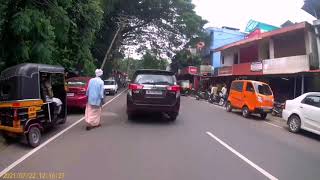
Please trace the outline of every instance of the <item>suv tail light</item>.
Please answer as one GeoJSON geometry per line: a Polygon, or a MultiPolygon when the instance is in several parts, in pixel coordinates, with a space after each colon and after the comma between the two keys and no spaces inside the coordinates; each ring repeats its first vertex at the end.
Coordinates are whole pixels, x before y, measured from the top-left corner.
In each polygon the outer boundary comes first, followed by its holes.
{"type": "Polygon", "coordinates": [[[181,88],[180,86],[176,85],[172,86],[168,86],[167,89],[167,90],[175,92],[180,92],[181,88]]]}
{"type": "Polygon", "coordinates": [[[129,87],[130,90],[139,90],[143,89],[144,86],[143,85],[135,84],[130,84],[129,87]]]}

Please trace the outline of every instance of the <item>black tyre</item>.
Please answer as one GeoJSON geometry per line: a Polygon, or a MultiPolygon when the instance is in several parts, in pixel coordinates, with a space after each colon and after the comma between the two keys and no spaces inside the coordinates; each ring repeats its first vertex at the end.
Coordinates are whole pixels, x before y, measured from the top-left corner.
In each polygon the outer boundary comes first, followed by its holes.
{"type": "Polygon", "coordinates": [[[295,133],[299,132],[301,128],[301,121],[299,117],[300,116],[294,115],[293,115],[289,117],[288,123],[289,131],[295,133]]]}
{"type": "Polygon", "coordinates": [[[176,112],[172,113],[168,113],[169,117],[170,122],[171,121],[175,121],[177,119],[178,113],[174,113],[176,112]]]}
{"type": "Polygon", "coordinates": [[[134,120],[136,118],[136,114],[133,112],[127,112],[128,120],[134,120]]]}
{"type": "Polygon", "coordinates": [[[267,116],[267,113],[260,113],[260,118],[263,120],[265,120],[267,116]]]}
{"type": "Polygon", "coordinates": [[[231,112],[232,110],[232,106],[230,102],[228,101],[226,105],[226,110],[227,112],[231,112]]]}
{"type": "Polygon", "coordinates": [[[250,114],[249,110],[247,106],[244,106],[242,109],[242,115],[244,118],[248,118],[250,115],[250,114]]]}
{"type": "Polygon", "coordinates": [[[32,126],[29,131],[27,135],[27,139],[28,143],[31,147],[36,147],[40,145],[41,139],[41,132],[39,128],[35,126],[32,126]]]}

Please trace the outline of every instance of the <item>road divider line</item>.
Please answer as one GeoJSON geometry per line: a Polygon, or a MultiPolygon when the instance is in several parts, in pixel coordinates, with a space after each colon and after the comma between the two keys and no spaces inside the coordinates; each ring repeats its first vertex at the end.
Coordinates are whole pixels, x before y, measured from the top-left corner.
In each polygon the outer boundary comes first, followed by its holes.
{"type": "Polygon", "coordinates": [[[251,166],[264,175],[269,179],[272,180],[277,180],[279,179],[275,177],[259,166],[254,163],[244,156],[227,144],[211,133],[212,132],[207,131],[206,134],[210,136],[210,137],[214,139],[230,151],[244,161],[251,166]]]}
{"type": "MultiPolygon", "coordinates": [[[[38,151],[45,146],[51,142],[56,139],[67,131],[71,129],[71,128],[75,126],[85,119],[85,117],[82,117],[82,118],[72,124],[58,133],[41,144],[37,147],[33,149],[14,162],[6,168],[1,171],[0,174],[0,178],[11,170],[19,164],[25,160],[36,152],[38,151]]],[[[116,96],[111,99],[102,106],[103,107],[104,107],[109,104],[125,92],[127,91],[125,90],[124,90],[116,96]]]]}

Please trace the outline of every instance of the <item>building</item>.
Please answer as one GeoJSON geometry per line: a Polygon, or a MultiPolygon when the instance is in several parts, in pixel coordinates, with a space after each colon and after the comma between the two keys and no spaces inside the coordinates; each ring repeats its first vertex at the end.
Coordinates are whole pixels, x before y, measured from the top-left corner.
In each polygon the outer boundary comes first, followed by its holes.
{"type": "Polygon", "coordinates": [[[304,7],[303,5],[302,9],[316,18],[317,20],[314,21],[313,24],[316,36],[317,46],[319,56],[320,54],[320,1],[318,0],[305,0],[304,7]]]}
{"type": "Polygon", "coordinates": [[[263,33],[214,49],[214,52],[221,52],[221,57],[220,61],[221,67],[217,70],[218,77],[222,77],[225,82],[230,82],[235,79],[249,79],[265,81],[269,83],[275,93],[276,99],[286,95],[285,99],[293,98],[307,91],[319,91],[320,79],[315,77],[319,76],[319,61],[316,43],[316,36],[314,30],[310,24],[305,22],[301,22],[290,26],[263,33]]]}
{"type": "Polygon", "coordinates": [[[245,32],[251,33],[257,30],[260,30],[262,32],[267,32],[272,31],[280,28],[269,24],[268,24],[253,20],[249,20],[245,29],[245,32]]]}
{"type": "MultiPolygon", "coordinates": [[[[210,47],[211,50],[240,40],[245,38],[246,34],[239,31],[239,29],[228,27],[224,27],[220,28],[207,28],[206,31],[210,34],[210,38],[211,42],[210,47]]],[[[220,52],[216,52],[210,51],[210,57],[211,65],[215,68],[217,68],[221,66],[220,61],[220,52]]]]}

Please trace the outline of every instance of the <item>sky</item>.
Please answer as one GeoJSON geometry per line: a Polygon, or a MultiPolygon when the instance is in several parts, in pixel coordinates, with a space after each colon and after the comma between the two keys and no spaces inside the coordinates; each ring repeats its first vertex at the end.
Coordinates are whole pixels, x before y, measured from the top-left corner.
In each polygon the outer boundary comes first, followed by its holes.
{"type": "Polygon", "coordinates": [[[276,26],[280,27],[279,26],[288,20],[294,22],[298,22],[307,21],[311,23],[316,19],[301,9],[303,5],[304,0],[193,0],[193,2],[196,6],[195,10],[197,14],[201,16],[209,22],[205,27],[218,27],[227,26],[241,29],[243,32],[246,26],[246,25],[250,19],[256,20],[262,22],[276,26]]]}

